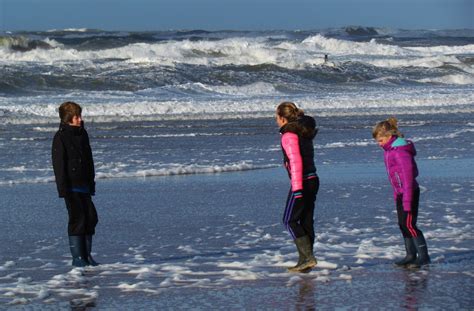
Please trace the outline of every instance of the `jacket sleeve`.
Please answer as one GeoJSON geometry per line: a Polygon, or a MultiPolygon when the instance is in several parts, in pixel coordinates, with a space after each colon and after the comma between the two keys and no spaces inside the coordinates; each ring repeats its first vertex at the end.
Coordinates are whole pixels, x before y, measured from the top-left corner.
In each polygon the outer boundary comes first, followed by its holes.
{"type": "Polygon", "coordinates": [[[90,161],[90,166],[89,170],[90,174],[90,182],[91,180],[90,188],[91,194],[94,195],[96,190],[95,187],[95,170],[93,158],[92,151],[90,144],[89,136],[88,135],[86,131],[87,147],[87,151],[86,149],[87,155],[87,157],[90,161]]]}
{"type": "Polygon", "coordinates": [[[303,189],[303,164],[299,146],[299,140],[298,135],[290,132],[282,134],[282,146],[289,160],[290,173],[291,179],[291,187],[293,192],[303,189]]]}
{"type": "Polygon", "coordinates": [[[58,134],[54,136],[52,147],[52,161],[55,178],[59,197],[65,197],[68,191],[67,172],[66,153],[65,148],[58,134]]]}
{"type": "Polygon", "coordinates": [[[415,166],[413,158],[413,155],[406,151],[396,152],[396,159],[401,169],[401,179],[403,190],[403,207],[404,211],[410,211],[413,199],[413,195],[415,184],[415,176],[414,174],[415,170],[415,166]]]}

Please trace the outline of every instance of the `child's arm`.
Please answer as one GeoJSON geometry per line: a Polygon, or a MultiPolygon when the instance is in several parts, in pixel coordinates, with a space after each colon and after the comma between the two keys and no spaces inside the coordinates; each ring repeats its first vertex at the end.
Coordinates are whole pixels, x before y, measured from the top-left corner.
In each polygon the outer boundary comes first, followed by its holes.
{"type": "Polygon", "coordinates": [[[92,149],[91,149],[89,137],[87,132],[86,131],[87,147],[87,151],[86,149],[88,159],[90,159],[90,172],[92,180],[91,181],[91,186],[90,184],[91,189],[90,190],[92,195],[95,195],[95,170],[92,152],[92,149]]]}
{"type": "Polygon", "coordinates": [[[288,132],[282,135],[282,146],[285,152],[289,159],[290,165],[291,184],[293,192],[298,191],[303,189],[303,166],[302,159],[299,146],[299,140],[298,135],[288,132]]]}
{"type": "Polygon", "coordinates": [[[403,207],[404,211],[409,212],[411,208],[413,197],[413,193],[415,184],[415,180],[414,171],[415,171],[413,155],[406,151],[396,152],[396,158],[402,171],[402,181],[403,193],[403,207]]]}
{"type": "Polygon", "coordinates": [[[59,197],[65,197],[68,189],[67,184],[67,168],[65,149],[63,144],[58,134],[54,136],[52,147],[52,160],[56,183],[59,197]]]}

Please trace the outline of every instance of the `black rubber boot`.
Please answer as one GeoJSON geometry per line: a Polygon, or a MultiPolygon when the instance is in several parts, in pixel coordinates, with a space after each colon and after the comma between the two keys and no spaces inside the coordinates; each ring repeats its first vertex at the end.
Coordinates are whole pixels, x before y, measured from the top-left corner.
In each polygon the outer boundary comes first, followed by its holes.
{"type": "Polygon", "coordinates": [[[420,236],[413,238],[414,244],[416,248],[418,255],[417,260],[413,263],[408,265],[408,267],[414,268],[421,267],[421,266],[429,264],[431,262],[430,258],[428,254],[428,250],[426,241],[423,235],[420,235],[420,236]]]}
{"type": "Polygon", "coordinates": [[[304,256],[301,252],[299,248],[297,246],[298,256],[298,261],[296,265],[294,267],[288,268],[288,270],[297,268],[298,267],[305,261],[305,257],[304,256]]]}
{"type": "Polygon", "coordinates": [[[91,255],[92,247],[92,235],[87,235],[85,236],[85,240],[87,259],[89,265],[93,266],[97,266],[100,264],[96,262],[91,255]]]}
{"type": "Polygon", "coordinates": [[[395,265],[400,266],[405,266],[409,264],[415,263],[416,259],[417,250],[413,240],[413,238],[404,238],[406,253],[406,257],[401,260],[395,262],[395,265]]]}
{"type": "Polygon", "coordinates": [[[317,265],[317,261],[313,254],[312,249],[311,241],[309,236],[304,236],[294,240],[299,253],[301,253],[303,259],[302,263],[294,267],[288,268],[288,272],[307,272],[307,270],[312,268],[317,265]]]}
{"type": "Polygon", "coordinates": [[[69,244],[70,250],[72,257],[72,266],[77,267],[84,267],[88,265],[89,263],[87,260],[85,255],[86,253],[84,236],[69,236],[69,244]]]}

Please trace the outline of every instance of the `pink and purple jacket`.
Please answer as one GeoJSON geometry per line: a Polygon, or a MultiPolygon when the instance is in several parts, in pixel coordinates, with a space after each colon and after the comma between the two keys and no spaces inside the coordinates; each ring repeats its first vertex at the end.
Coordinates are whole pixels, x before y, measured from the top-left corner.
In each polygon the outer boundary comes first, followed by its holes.
{"type": "Polygon", "coordinates": [[[419,186],[416,180],[418,173],[417,165],[414,159],[416,152],[413,142],[404,139],[393,135],[392,138],[383,146],[384,152],[384,160],[389,179],[393,187],[393,191],[395,202],[400,195],[402,197],[403,209],[408,213],[411,209],[414,190],[418,188],[419,186]]]}
{"type": "Polygon", "coordinates": [[[284,152],[286,156],[285,165],[287,169],[290,176],[291,182],[291,188],[293,192],[303,189],[303,162],[300,150],[299,139],[298,135],[294,133],[290,132],[286,132],[282,134],[281,140],[281,144],[284,152]]]}

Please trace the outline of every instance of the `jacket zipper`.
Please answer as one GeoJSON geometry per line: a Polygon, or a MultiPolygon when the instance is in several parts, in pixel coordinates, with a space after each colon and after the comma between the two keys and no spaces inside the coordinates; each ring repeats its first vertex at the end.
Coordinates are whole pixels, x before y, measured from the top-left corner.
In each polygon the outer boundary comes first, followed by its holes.
{"type": "Polygon", "coordinates": [[[395,173],[396,178],[397,178],[398,185],[401,189],[402,186],[400,178],[398,174],[399,173],[395,173]]]}

